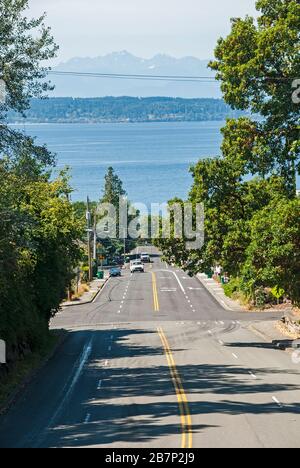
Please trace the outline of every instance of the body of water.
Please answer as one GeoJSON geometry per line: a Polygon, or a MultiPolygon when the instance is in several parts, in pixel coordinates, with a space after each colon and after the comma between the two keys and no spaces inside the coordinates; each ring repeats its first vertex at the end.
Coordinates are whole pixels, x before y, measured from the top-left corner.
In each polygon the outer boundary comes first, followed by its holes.
{"type": "Polygon", "coordinates": [[[74,189],[72,197],[74,201],[85,200],[88,194],[91,200],[98,200],[102,194],[104,176],[108,167],[113,166],[124,183],[124,187],[128,193],[130,200],[147,204],[154,203],[163,203],[174,197],[186,198],[191,187],[192,178],[189,172],[189,167],[200,159],[220,154],[220,148],[222,137],[220,131],[225,122],[186,122],[180,123],[96,124],[66,124],[28,125],[20,128],[30,135],[36,137],[38,143],[46,143],[49,149],[57,154],[57,170],[69,166],[71,170],[71,184],[74,189]]]}

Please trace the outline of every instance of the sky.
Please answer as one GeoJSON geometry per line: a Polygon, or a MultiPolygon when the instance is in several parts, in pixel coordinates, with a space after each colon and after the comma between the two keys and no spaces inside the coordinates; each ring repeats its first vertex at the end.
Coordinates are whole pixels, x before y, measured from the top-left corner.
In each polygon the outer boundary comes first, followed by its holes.
{"type": "Polygon", "coordinates": [[[58,57],[53,64],[68,60],[73,57],[95,57],[117,51],[126,50],[140,57],[149,58],[159,53],[165,53],[175,57],[194,56],[203,59],[212,58],[217,39],[221,36],[225,36],[230,31],[230,18],[255,14],[255,0],[29,0],[29,14],[35,16],[47,11],[47,24],[51,27],[56,40],[60,47],[58,57]]]}

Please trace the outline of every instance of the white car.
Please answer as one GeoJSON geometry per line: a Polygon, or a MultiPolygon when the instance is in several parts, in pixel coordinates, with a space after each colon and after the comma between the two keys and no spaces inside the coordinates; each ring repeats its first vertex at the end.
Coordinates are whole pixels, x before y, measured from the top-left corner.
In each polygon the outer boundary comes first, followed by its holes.
{"type": "Polygon", "coordinates": [[[150,255],[146,253],[142,253],[141,256],[141,261],[144,263],[149,263],[151,262],[150,255]]]}
{"type": "Polygon", "coordinates": [[[131,273],[135,273],[137,272],[144,273],[144,265],[141,260],[134,260],[136,261],[132,261],[130,265],[130,269],[131,273]]]}

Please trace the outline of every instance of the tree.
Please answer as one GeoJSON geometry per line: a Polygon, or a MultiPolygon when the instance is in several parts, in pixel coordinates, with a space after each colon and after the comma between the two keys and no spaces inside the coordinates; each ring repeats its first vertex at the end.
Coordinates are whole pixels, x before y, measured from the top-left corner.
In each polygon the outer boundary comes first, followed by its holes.
{"type": "MultiPolygon", "coordinates": [[[[233,137],[242,144],[241,150],[247,160],[251,146],[255,148],[251,155],[259,162],[258,167],[248,166],[249,173],[263,169],[264,175],[274,171],[285,179],[287,192],[291,198],[295,197],[296,187],[296,171],[299,167],[300,144],[299,137],[299,106],[292,100],[293,86],[294,79],[300,76],[300,5],[298,0],[259,0],[256,5],[260,15],[256,23],[250,16],[244,19],[236,18],[232,20],[232,30],[227,38],[219,40],[215,53],[217,59],[209,64],[213,70],[217,71],[217,79],[222,82],[221,86],[226,102],[236,109],[247,110],[255,114],[259,114],[263,121],[248,121],[246,134],[243,119],[236,123],[236,129],[233,137]]],[[[232,120],[227,126],[227,133],[232,130],[232,120]]]]}
{"type": "Polygon", "coordinates": [[[50,59],[54,57],[58,48],[55,44],[49,28],[44,23],[45,15],[34,19],[28,19],[24,14],[28,6],[28,0],[0,0],[0,77],[5,82],[7,95],[5,104],[1,110],[0,118],[3,119],[3,114],[9,109],[13,109],[21,113],[29,107],[31,97],[42,97],[45,92],[52,89],[50,83],[43,81],[49,68],[41,66],[41,62],[50,59]]]}
{"type": "Polygon", "coordinates": [[[52,89],[50,82],[45,80],[48,68],[41,65],[42,61],[49,60],[55,56],[57,49],[49,28],[44,23],[45,15],[35,19],[28,19],[24,13],[28,7],[28,0],[0,0],[0,78],[5,84],[6,93],[4,102],[0,101],[0,153],[12,157],[18,157],[22,153],[26,152],[35,156],[42,164],[49,165],[54,164],[54,159],[44,146],[35,145],[34,140],[7,126],[5,120],[8,110],[14,110],[22,113],[29,108],[31,97],[44,97],[47,92],[52,89]]]}
{"type": "Polygon", "coordinates": [[[109,203],[113,205],[117,208],[119,207],[119,201],[120,197],[126,196],[126,192],[123,188],[123,183],[112,167],[109,167],[106,175],[105,176],[105,182],[104,193],[101,202],[104,203],[109,203]]]}
{"type": "Polygon", "coordinates": [[[226,102],[236,109],[245,110],[257,115],[257,119],[244,116],[238,119],[229,119],[223,130],[222,157],[200,160],[192,169],[194,182],[189,197],[191,203],[203,203],[205,207],[205,245],[200,251],[188,252],[172,240],[160,244],[168,256],[192,273],[209,270],[216,264],[221,264],[233,280],[227,291],[239,288],[252,298],[256,290],[267,288],[286,293],[294,302],[299,303],[299,264],[300,254],[299,231],[299,201],[296,197],[296,170],[299,165],[300,146],[299,133],[299,109],[292,99],[292,83],[300,74],[300,3],[295,0],[259,0],[256,5],[261,14],[257,22],[252,18],[232,20],[232,31],[226,39],[220,39],[216,51],[216,60],[211,63],[211,68],[217,71],[217,77],[221,82],[226,102]]]}
{"type": "MultiPolygon", "coordinates": [[[[0,292],[1,299],[0,336],[7,341],[9,351],[23,342],[32,350],[37,349],[43,342],[47,335],[49,319],[58,308],[72,277],[74,269],[81,256],[81,251],[77,241],[82,230],[82,224],[76,220],[74,211],[68,199],[69,187],[65,172],[55,181],[50,182],[44,173],[39,173],[36,161],[31,158],[31,171],[22,172],[22,166],[13,165],[7,160],[1,160],[0,167],[0,292]]],[[[27,158],[27,167],[30,165],[27,158]]]]}
{"type": "Polygon", "coordinates": [[[282,198],[281,200],[271,204],[262,210],[256,213],[251,222],[251,242],[246,251],[246,260],[242,270],[242,278],[245,290],[249,296],[253,295],[256,289],[263,287],[276,288],[278,291],[283,289],[293,302],[298,305],[300,304],[300,226],[299,222],[300,210],[300,199],[290,200],[282,198]]]}
{"type": "Polygon", "coordinates": [[[81,251],[77,241],[81,234],[83,227],[76,217],[69,199],[70,189],[67,174],[64,170],[56,180],[50,181],[49,165],[54,165],[54,159],[45,146],[36,146],[34,140],[10,128],[4,119],[9,108],[22,113],[28,108],[31,97],[42,97],[51,87],[49,83],[44,81],[47,69],[41,66],[41,61],[54,57],[56,48],[49,29],[43,24],[44,16],[37,19],[26,19],[25,12],[28,5],[28,0],[0,0],[0,79],[5,82],[7,94],[5,102],[0,106],[0,295],[1,299],[0,336],[7,341],[8,360],[15,360],[24,353],[24,349],[31,351],[39,349],[48,336],[48,327],[51,316],[56,312],[70,282],[75,267],[81,255],[81,251]]]}

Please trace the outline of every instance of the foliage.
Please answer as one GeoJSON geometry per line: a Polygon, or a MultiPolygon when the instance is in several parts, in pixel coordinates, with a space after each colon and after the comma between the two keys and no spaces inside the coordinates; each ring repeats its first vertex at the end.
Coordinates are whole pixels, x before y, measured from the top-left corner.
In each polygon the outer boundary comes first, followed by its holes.
{"type": "MultiPolygon", "coordinates": [[[[238,117],[242,113],[239,111],[234,111],[220,99],[190,99],[159,97],[144,98],[124,97],[80,98],[69,98],[51,98],[46,101],[39,99],[31,99],[30,108],[26,113],[26,121],[31,122],[56,123],[119,122],[161,122],[200,121],[223,121],[228,117],[238,117]]],[[[16,112],[9,112],[8,117],[10,122],[22,122],[22,116],[16,112]]]]}
{"type": "Polygon", "coordinates": [[[251,111],[262,118],[260,122],[242,119],[236,122],[228,122],[225,133],[231,133],[234,144],[230,148],[222,146],[236,157],[242,157],[247,163],[248,173],[264,175],[274,171],[285,179],[287,193],[294,198],[296,185],[295,186],[296,171],[299,166],[300,147],[299,136],[299,107],[292,98],[294,80],[300,76],[300,5],[298,0],[259,0],[256,5],[260,15],[256,23],[254,19],[248,16],[244,19],[236,18],[232,20],[232,30],[227,38],[219,40],[215,53],[216,59],[210,65],[217,73],[217,78],[222,82],[221,86],[226,102],[236,109],[251,111]]]}
{"type": "Polygon", "coordinates": [[[7,94],[5,104],[2,108],[0,114],[0,119],[3,119],[6,112],[10,109],[14,109],[15,111],[22,112],[29,108],[31,98],[43,96],[45,92],[51,89],[50,83],[44,80],[48,68],[41,66],[41,62],[53,58],[57,50],[57,46],[54,43],[50,30],[44,23],[45,15],[38,18],[28,19],[25,13],[28,6],[28,0],[0,0],[0,77],[5,82],[7,94]]]}
{"type": "MultiPolygon", "coordinates": [[[[32,349],[40,345],[46,334],[50,318],[58,308],[73,275],[73,270],[82,254],[76,241],[82,228],[75,218],[72,207],[65,194],[70,190],[64,173],[54,182],[49,182],[44,174],[30,176],[26,174],[20,175],[18,166],[13,167],[5,160],[0,163],[0,289],[1,300],[0,336],[11,345],[21,342],[28,343],[32,349]]],[[[32,159],[32,168],[36,164],[32,159]]]]}
{"type": "Polygon", "coordinates": [[[9,109],[23,113],[29,107],[31,98],[44,96],[51,87],[45,79],[47,70],[40,62],[54,57],[57,48],[50,33],[49,28],[44,25],[44,17],[29,20],[26,16],[28,0],[0,0],[0,78],[5,81],[7,94],[5,102],[0,105],[0,295],[1,299],[0,312],[0,337],[7,341],[9,360],[14,361],[23,354],[22,350],[33,351],[41,349],[48,338],[48,326],[50,318],[58,308],[73,275],[73,270],[82,254],[77,241],[82,231],[82,225],[76,218],[69,197],[71,191],[65,170],[56,180],[50,181],[50,166],[54,164],[54,157],[45,146],[39,146],[30,138],[8,126],[5,117],[9,109]]]}
{"type": "Polygon", "coordinates": [[[246,260],[242,272],[243,280],[249,293],[254,289],[260,286],[265,286],[276,287],[280,289],[284,289],[293,302],[299,304],[300,300],[300,226],[299,222],[300,208],[300,199],[296,199],[291,201],[283,199],[270,205],[254,215],[251,225],[251,241],[246,252],[246,260]]]}
{"type": "Polygon", "coordinates": [[[276,287],[281,290],[295,303],[300,303],[300,272],[299,209],[300,198],[296,198],[296,173],[299,166],[300,147],[299,130],[299,107],[292,100],[292,82],[300,73],[299,35],[300,27],[300,5],[298,1],[260,0],[256,5],[261,14],[256,22],[253,18],[233,19],[231,34],[226,38],[219,41],[216,51],[216,60],[210,64],[217,73],[217,78],[221,80],[225,101],[234,108],[258,114],[256,118],[241,117],[237,119],[228,119],[223,131],[222,157],[200,160],[191,170],[194,181],[189,197],[192,204],[203,203],[205,207],[205,246],[199,251],[187,252],[184,242],[178,243],[173,239],[157,242],[167,257],[183,267],[190,273],[210,271],[212,266],[220,264],[232,279],[225,289],[229,295],[238,290],[257,304],[266,299],[266,291],[276,287]]]}
{"type": "Polygon", "coordinates": [[[235,294],[241,290],[241,282],[240,278],[234,278],[233,276],[229,282],[229,283],[223,285],[223,288],[225,293],[229,298],[233,298],[235,294]]]}

